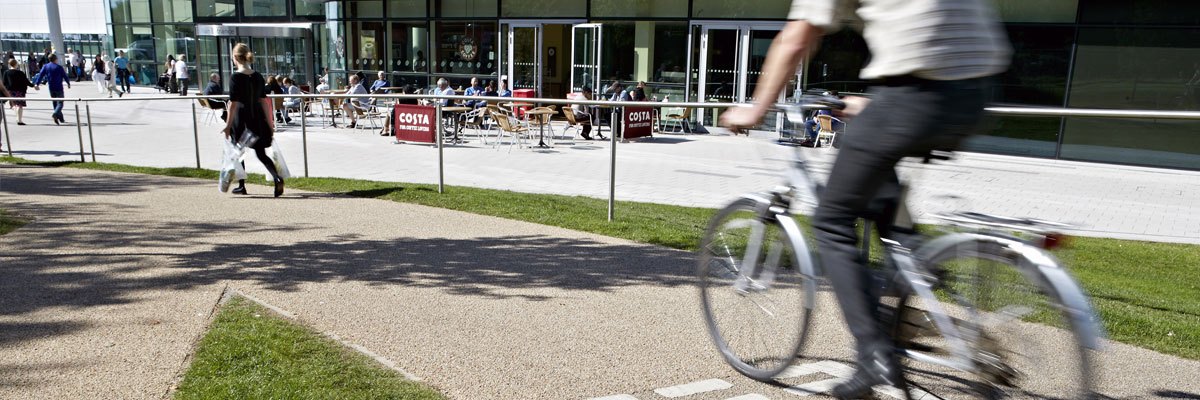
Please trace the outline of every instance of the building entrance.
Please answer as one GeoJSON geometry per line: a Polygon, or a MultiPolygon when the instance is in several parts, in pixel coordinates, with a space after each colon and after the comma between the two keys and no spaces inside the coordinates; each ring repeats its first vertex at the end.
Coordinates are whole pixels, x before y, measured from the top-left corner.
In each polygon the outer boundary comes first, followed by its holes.
{"type": "Polygon", "coordinates": [[[508,77],[510,89],[532,89],[537,97],[556,98],[563,98],[572,91],[571,52],[573,27],[583,21],[569,20],[537,21],[501,20],[500,32],[506,39],[506,45],[502,49],[500,74],[508,77]]]}
{"type": "MultiPolygon", "coordinates": [[[[691,100],[703,102],[746,102],[754,100],[753,94],[771,43],[782,27],[782,23],[756,22],[752,25],[724,22],[697,22],[692,24],[691,35],[689,90],[691,100]]],[[[702,124],[715,125],[719,118],[719,110],[697,110],[697,116],[702,124]]],[[[782,117],[773,113],[765,117],[763,129],[778,129],[782,124],[782,117]]],[[[796,88],[794,81],[781,93],[780,102],[796,88]]]]}

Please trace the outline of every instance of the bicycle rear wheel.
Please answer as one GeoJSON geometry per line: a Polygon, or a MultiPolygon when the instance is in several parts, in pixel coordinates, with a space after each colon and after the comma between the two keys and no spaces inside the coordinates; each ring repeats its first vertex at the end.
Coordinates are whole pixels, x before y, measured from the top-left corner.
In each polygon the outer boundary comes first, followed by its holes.
{"type": "Polygon", "coordinates": [[[710,223],[700,247],[698,270],[704,316],[710,335],[722,356],[739,373],[760,381],[769,381],[790,366],[803,346],[816,291],[810,254],[797,226],[786,213],[783,220],[774,214],[764,215],[755,210],[756,200],[742,199],[719,211],[710,223]]]}
{"type": "MultiPolygon", "coordinates": [[[[1032,398],[1075,399],[1090,398],[1092,394],[1091,355],[1081,335],[1084,329],[1071,314],[1086,310],[1073,310],[1032,262],[1003,243],[984,241],[968,241],[951,246],[928,258],[928,263],[940,278],[934,293],[946,313],[951,317],[973,355],[975,370],[969,381],[947,379],[932,371],[933,380],[950,385],[956,381],[984,398],[1032,398]]],[[[911,349],[933,351],[950,349],[948,341],[937,333],[929,316],[927,304],[914,296],[903,301],[896,333],[898,345],[911,349]]],[[[922,379],[914,368],[906,368],[912,381],[922,379]]]]}

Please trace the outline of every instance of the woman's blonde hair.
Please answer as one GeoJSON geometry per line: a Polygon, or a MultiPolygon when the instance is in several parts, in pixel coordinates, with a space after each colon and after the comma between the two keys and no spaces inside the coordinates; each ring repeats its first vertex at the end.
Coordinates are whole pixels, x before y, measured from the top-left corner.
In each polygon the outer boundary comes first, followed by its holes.
{"type": "Polygon", "coordinates": [[[243,43],[239,43],[234,46],[233,51],[233,60],[239,64],[246,65],[253,63],[254,59],[254,53],[250,51],[249,47],[243,43]]]}
{"type": "Polygon", "coordinates": [[[8,65],[12,68],[17,68],[18,64],[16,60],[17,59],[9,59],[8,61],[8,65]]]}

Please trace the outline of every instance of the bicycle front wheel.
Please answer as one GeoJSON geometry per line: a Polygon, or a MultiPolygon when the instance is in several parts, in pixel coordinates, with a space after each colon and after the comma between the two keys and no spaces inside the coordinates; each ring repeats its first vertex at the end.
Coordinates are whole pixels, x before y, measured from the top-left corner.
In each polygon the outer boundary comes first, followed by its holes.
{"type": "Polygon", "coordinates": [[[699,265],[700,291],[704,315],[709,333],[721,355],[739,373],[760,381],[769,381],[790,366],[804,344],[816,290],[810,254],[797,226],[790,216],[758,211],[754,200],[742,199],[721,210],[710,222],[699,251],[699,265]]]}
{"type": "MultiPolygon", "coordinates": [[[[1086,329],[1075,315],[1091,311],[1076,309],[1039,269],[1038,264],[1007,243],[980,240],[960,242],[930,256],[928,262],[940,277],[935,294],[943,309],[953,320],[971,354],[975,369],[971,384],[975,392],[985,398],[1032,398],[1083,399],[1092,396],[1091,357],[1084,335],[1086,329]]],[[[902,345],[910,348],[951,347],[945,338],[930,335],[931,323],[920,300],[911,297],[904,303],[902,329],[898,333],[902,345]]]]}

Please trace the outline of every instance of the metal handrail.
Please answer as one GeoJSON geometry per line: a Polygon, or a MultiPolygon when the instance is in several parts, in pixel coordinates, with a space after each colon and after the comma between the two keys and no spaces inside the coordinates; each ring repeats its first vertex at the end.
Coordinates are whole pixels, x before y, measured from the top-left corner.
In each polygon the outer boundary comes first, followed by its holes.
{"type": "MultiPolygon", "coordinates": [[[[595,106],[611,108],[614,115],[623,107],[646,107],[725,108],[750,106],[746,103],[626,101],[480,96],[419,94],[269,94],[267,98],[326,99],[356,99],[360,98],[379,99],[463,100],[497,102],[519,102],[533,105],[552,104],[595,106]]],[[[984,109],[991,114],[1043,117],[1069,117],[1200,120],[1200,111],[1170,111],[1058,108],[1040,107],[1017,107],[1005,105],[993,105],[984,109]]],[[[12,101],[55,102],[75,102],[76,125],[79,132],[79,140],[81,161],[86,161],[82,130],[83,124],[78,105],[83,102],[87,111],[87,124],[89,140],[92,144],[92,161],[96,162],[90,111],[90,102],[112,102],[213,99],[230,100],[229,95],[204,95],[101,98],[28,98],[0,97],[0,100],[12,101]]],[[[610,166],[610,186],[608,216],[609,221],[614,220],[615,194],[615,178],[617,136],[613,133],[610,166]]],[[[440,117],[435,123],[439,171],[439,192],[444,192],[443,137],[440,117]]],[[[196,102],[192,102],[192,112],[196,167],[200,168],[200,159],[198,125],[196,114],[196,102]]],[[[304,159],[304,175],[308,177],[307,131],[306,114],[301,113],[301,129],[304,159]]],[[[0,118],[4,125],[4,138],[7,142],[9,156],[13,156],[7,118],[4,111],[0,108],[0,118]]],[[[434,107],[440,111],[442,102],[435,102],[434,107]]]]}

